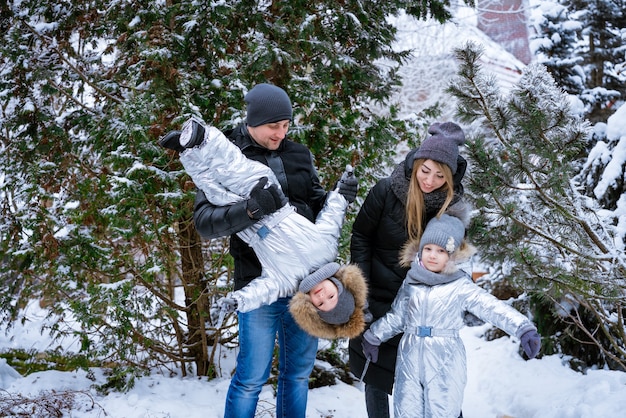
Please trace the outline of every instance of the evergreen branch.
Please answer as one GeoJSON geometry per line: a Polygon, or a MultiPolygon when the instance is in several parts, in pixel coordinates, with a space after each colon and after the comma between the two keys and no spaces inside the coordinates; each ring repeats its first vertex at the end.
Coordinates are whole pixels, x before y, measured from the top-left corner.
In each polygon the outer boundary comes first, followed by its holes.
{"type": "MultiPolygon", "coordinates": [[[[604,244],[598,236],[594,232],[588,222],[568,211],[566,207],[545,193],[543,188],[536,179],[533,171],[523,165],[522,170],[534,186],[534,190],[539,196],[542,201],[565,218],[573,221],[581,227],[596,246],[605,254],[609,253],[609,249],[604,244]]],[[[570,200],[567,195],[561,197],[568,200],[571,207],[575,207],[571,199],[570,200]]],[[[575,251],[574,253],[582,257],[581,253],[575,251]]],[[[522,158],[521,153],[519,158],[522,158]]],[[[600,260],[604,260],[601,257],[600,260]]],[[[571,184],[569,186],[571,189],[571,184]]]]}
{"type": "Polygon", "coordinates": [[[98,112],[94,109],[92,109],[87,106],[82,102],[72,95],[67,92],[59,85],[54,81],[50,79],[48,79],[48,83],[52,85],[59,92],[65,97],[74,103],[78,106],[89,112],[93,114],[98,114],[98,112]]]}
{"type": "MultiPolygon", "coordinates": [[[[517,225],[541,237],[547,241],[553,244],[557,247],[562,248],[578,256],[583,258],[587,258],[584,253],[582,253],[560,242],[538,229],[515,217],[511,215],[504,215],[512,221],[517,225]]],[[[491,196],[503,214],[507,213],[506,207],[496,196],[492,195],[491,196]]]]}
{"type": "Polygon", "coordinates": [[[56,52],[60,59],[70,67],[84,82],[106,98],[118,104],[122,104],[122,100],[108,93],[102,89],[95,83],[91,82],[91,80],[80,70],[66,58],[61,50],[57,46],[53,46],[52,42],[48,38],[43,36],[24,20],[20,18],[19,21],[33,34],[41,41],[48,45],[49,48],[56,52]]]}
{"type": "MultiPolygon", "coordinates": [[[[604,245],[603,241],[600,238],[593,230],[590,224],[581,218],[574,218],[574,221],[578,223],[583,229],[587,235],[601,251],[605,254],[609,253],[610,251],[608,247],[604,245]]],[[[578,193],[571,179],[568,185],[574,194],[578,194],[578,193]]],[[[575,207],[577,211],[582,211],[582,208],[578,205],[573,204],[573,207],[575,207]]],[[[599,225],[603,225],[600,222],[599,225]]],[[[593,214],[597,216],[594,212],[593,214]]]]}
{"type": "MultiPolygon", "coordinates": [[[[626,358],[626,351],[623,345],[625,334],[623,325],[614,327],[621,338],[621,342],[613,336],[603,324],[612,324],[610,318],[600,314],[602,307],[596,307],[592,305],[598,302],[591,299],[584,299],[578,298],[572,295],[580,305],[588,309],[597,320],[597,325],[595,330],[590,330],[585,324],[578,309],[573,310],[576,314],[572,314],[572,309],[565,306],[550,296],[552,300],[563,312],[567,312],[567,315],[572,321],[591,341],[583,341],[579,338],[572,336],[572,338],[582,344],[592,344],[598,347],[603,354],[621,367],[623,371],[626,371],[626,363],[623,358],[626,358]],[[603,336],[607,338],[612,348],[616,350],[617,354],[607,350],[604,343],[596,337],[598,330],[601,330],[603,336]]],[[[619,313],[618,316],[620,320],[617,324],[623,324],[623,316],[619,313]]],[[[616,311],[621,312],[621,304],[616,305],[616,311]]]]}

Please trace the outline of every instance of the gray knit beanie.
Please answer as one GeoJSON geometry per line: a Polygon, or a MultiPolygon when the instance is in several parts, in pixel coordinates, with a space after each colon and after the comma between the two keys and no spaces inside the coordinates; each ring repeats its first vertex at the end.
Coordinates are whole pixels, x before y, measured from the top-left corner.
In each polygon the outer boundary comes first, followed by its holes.
{"type": "Polygon", "coordinates": [[[313,287],[324,280],[329,278],[333,276],[339,270],[340,266],[337,262],[331,262],[324,265],[303,279],[300,283],[299,287],[299,291],[304,293],[308,293],[313,287]]]}
{"type": "Polygon", "coordinates": [[[445,249],[450,254],[454,253],[460,246],[465,234],[465,228],[463,223],[459,218],[444,213],[440,218],[432,218],[428,223],[420,240],[418,255],[421,259],[423,247],[428,244],[435,244],[445,249]]]}
{"type": "Polygon", "coordinates": [[[335,308],[329,311],[318,311],[319,316],[324,322],[335,325],[339,325],[348,322],[355,308],[355,303],[354,296],[348,291],[344,287],[341,281],[333,277],[341,267],[337,262],[331,262],[321,267],[303,279],[298,287],[300,292],[307,293],[316,285],[326,279],[330,279],[337,287],[338,291],[338,300],[335,308]]]}
{"type": "Polygon", "coordinates": [[[444,123],[435,123],[429,127],[428,132],[432,135],[423,141],[414,156],[414,159],[430,159],[445,164],[450,167],[452,174],[455,174],[457,169],[457,160],[459,152],[458,148],[465,143],[465,136],[460,126],[452,122],[446,122],[444,123]]]}
{"type": "Polygon", "coordinates": [[[247,105],[247,125],[254,127],[269,123],[285,120],[292,120],[292,107],[291,102],[286,92],[281,88],[271,84],[262,83],[253,87],[246,95],[244,99],[247,105]]]}

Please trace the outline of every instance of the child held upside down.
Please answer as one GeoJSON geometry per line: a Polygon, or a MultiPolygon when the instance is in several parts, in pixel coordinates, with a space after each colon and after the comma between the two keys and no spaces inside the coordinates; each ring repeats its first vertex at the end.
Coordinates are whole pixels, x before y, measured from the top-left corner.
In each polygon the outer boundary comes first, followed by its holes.
{"type": "Polygon", "coordinates": [[[297,213],[285,197],[272,170],[262,163],[248,159],[219,129],[206,125],[200,120],[192,118],[183,125],[182,131],[172,131],[159,140],[160,145],[180,152],[179,159],[197,187],[201,189],[212,204],[223,206],[244,200],[248,200],[248,212],[250,217],[258,222],[236,234],[253,248],[262,266],[262,275],[220,301],[223,309],[246,312],[295,293],[301,280],[321,266],[334,260],[337,255],[338,240],[347,207],[356,195],[357,180],[348,166],[335,190],[329,192],[324,207],[314,223],[297,213]]]}
{"type": "Polygon", "coordinates": [[[534,358],[540,350],[540,338],[535,327],[527,317],[475,284],[466,273],[456,267],[456,263],[472,255],[475,249],[464,241],[464,223],[458,218],[444,213],[440,218],[433,218],[428,224],[419,242],[411,242],[403,249],[402,260],[404,265],[410,264],[410,269],[388,313],[373,323],[363,336],[363,351],[367,359],[375,363],[378,358],[378,345],[400,333],[404,333],[398,348],[394,394],[394,417],[458,417],[461,410],[467,377],[465,349],[458,330],[464,326],[463,315],[466,310],[521,340],[521,346],[529,358],[534,358]]]}
{"type": "Polygon", "coordinates": [[[294,319],[302,329],[311,335],[321,338],[329,339],[344,338],[353,338],[361,334],[367,322],[371,322],[371,315],[367,308],[367,287],[364,275],[359,267],[355,265],[347,265],[341,266],[334,261],[323,266],[306,277],[300,282],[299,289],[290,302],[289,309],[294,319]]]}

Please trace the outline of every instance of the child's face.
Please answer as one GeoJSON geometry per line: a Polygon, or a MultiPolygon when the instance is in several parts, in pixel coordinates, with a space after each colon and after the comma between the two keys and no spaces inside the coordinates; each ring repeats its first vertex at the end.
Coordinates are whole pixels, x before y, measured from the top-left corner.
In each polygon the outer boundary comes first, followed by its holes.
{"type": "Polygon", "coordinates": [[[425,268],[430,271],[437,273],[441,272],[444,268],[449,259],[449,255],[445,248],[439,246],[434,244],[426,244],[422,250],[422,262],[425,268]]]}
{"type": "Polygon", "coordinates": [[[329,279],[325,279],[312,288],[309,292],[309,295],[314,306],[318,309],[325,312],[334,309],[338,300],[338,290],[336,285],[329,279]]]}

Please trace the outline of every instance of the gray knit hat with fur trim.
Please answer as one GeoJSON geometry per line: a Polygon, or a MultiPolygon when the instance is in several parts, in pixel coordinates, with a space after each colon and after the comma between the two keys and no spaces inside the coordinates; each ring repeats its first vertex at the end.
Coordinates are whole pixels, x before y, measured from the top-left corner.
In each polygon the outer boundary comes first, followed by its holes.
{"type": "Polygon", "coordinates": [[[414,159],[429,159],[449,166],[454,175],[457,169],[457,160],[459,153],[459,147],[465,143],[465,136],[460,126],[452,122],[446,122],[444,123],[435,123],[429,127],[428,132],[432,135],[423,141],[415,154],[414,159]]]}
{"type": "Polygon", "coordinates": [[[261,83],[253,87],[246,95],[244,100],[247,104],[247,118],[246,116],[247,125],[254,127],[270,123],[286,120],[292,120],[292,105],[289,97],[283,89],[274,85],[265,83],[261,83]]]}
{"type": "Polygon", "coordinates": [[[298,287],[300,292],[307,293],[319,283],[326,279],[330,279],[337,287],[338,291],[338,300],[335,308],[329,311],[317,311],[321,319],[329,324],[338,325],[348,322],[355,308],[355,303],[354,296],[344,288],[342,282],[333,276],[337,273],[340,268],[339,264],[335,262],[331,262],[321,267],[303,279],[298,287]]]}
{"type": "Polygon", "coordinates": [[[418,256],[421,258],[423,247],[428,244],[435,244],[445,249],[450,254],[454,253],[462,243],[465,233],[465,228],[463,222],[458,218],[454,216],[444,214],[439,218],[434,218],[429,221],[420,240],[418,256]]]}

